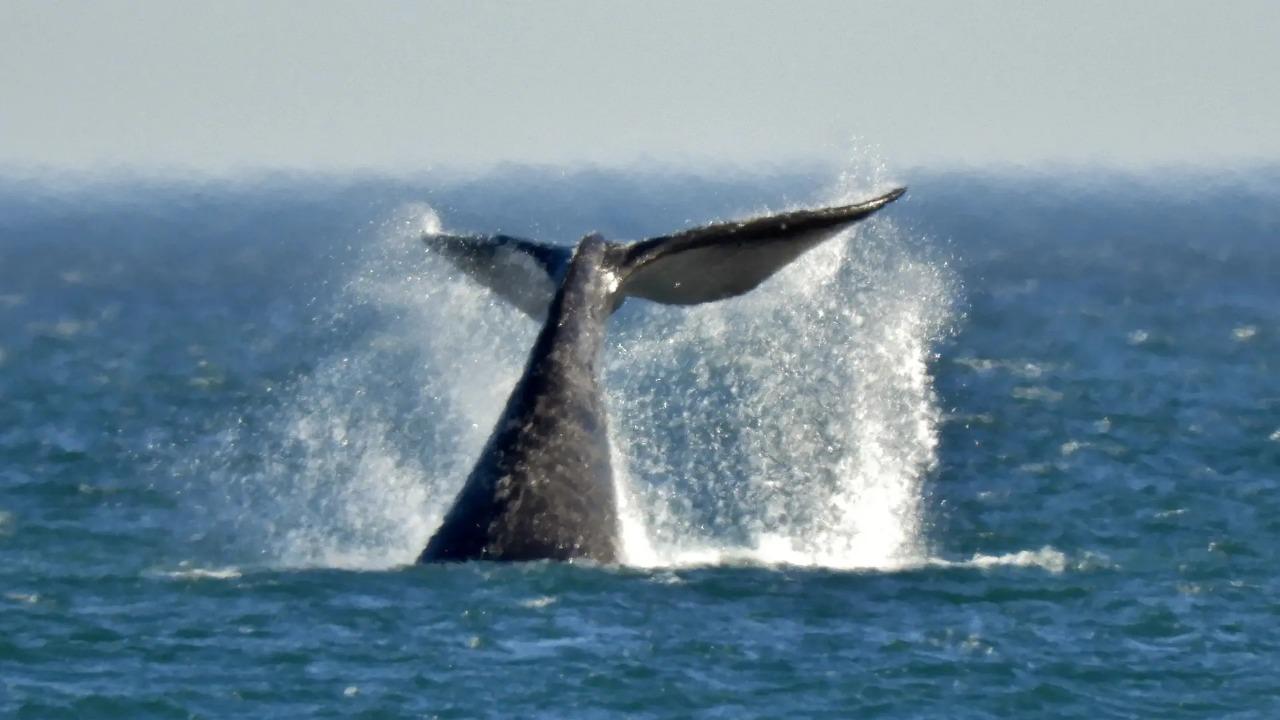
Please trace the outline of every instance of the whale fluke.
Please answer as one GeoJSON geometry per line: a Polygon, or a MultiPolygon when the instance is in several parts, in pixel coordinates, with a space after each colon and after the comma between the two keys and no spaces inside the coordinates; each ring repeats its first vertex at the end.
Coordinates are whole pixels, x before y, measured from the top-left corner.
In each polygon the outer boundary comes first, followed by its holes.
{"type": "Polygon", "coordinates": [[[742,221],[714,224],[639,242],[627,247],[623,262],[625,281],[622,289],[626,294],[667,304],[688,305],[734,297],[749,291],[810,249],[839,233],[848,225],[870,215],[905,193],[905,188],[898,188],[877,198],[857,204],[811,210],[803,210],[742,221]]]}
{"type": "Polygon", "coordinates": [[[553,245],[505,235],[481,236],[466,236],[442,234],[433,234],[426,237],[430,246],[471,277],[536,320],[543,317],[566,271],[572,255],[572,247],[553,245]]]}
{"type": "Polygon", "coordinates": [[[807,251],[902,196],[904,187],[864,202],[710,225],[629,244],[611,243],[592,233],[571,248],[501,235],[487,237],[428,234],[423,240],[468,274],[543,324],[525,366],[481,455],[439,529],[428,542],[418,561],[572,559],[617,562],[618,526],[615,490],[610,466],[606,415],[600,392],[600,358],[608,318],[627,296],[669,304],[689,305],[734,297],[754,288],[807,251]]]}

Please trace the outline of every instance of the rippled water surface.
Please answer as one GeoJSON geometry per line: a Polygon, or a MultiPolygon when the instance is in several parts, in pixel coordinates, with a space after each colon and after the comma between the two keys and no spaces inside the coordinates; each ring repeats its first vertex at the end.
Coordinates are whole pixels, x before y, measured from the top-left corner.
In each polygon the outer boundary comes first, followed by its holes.
{"type": "Polygon", "coordinates": [[[521,366],[536,326],[442,264],[415,239],[424,227],[505,232],[567,243],[589,229],[632,240],[707,221],[864,196],[895,178],[794,176],[734,181],[592,172],[566,175],[518,170],[477,180],[343,181],[286,178],[207,185],[131,181],[56,186],[23,179],[0,182],[0,716],[69,717],[1274,717],[1280,710],[1280,572],[1280,182],[1273,171],[1140,178],[1075,174],[1052,177],[923,174],[903,201],[738,300],[686,309],[627,303],[610,329],[605,368],[628,562],[622,565],[410,565],[460,485],[521,366]]]}

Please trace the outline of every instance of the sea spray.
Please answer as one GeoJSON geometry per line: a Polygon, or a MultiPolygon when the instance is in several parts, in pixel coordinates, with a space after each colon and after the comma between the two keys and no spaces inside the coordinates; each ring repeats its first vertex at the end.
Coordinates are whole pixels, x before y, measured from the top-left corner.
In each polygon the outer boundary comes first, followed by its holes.
{"type": "MultiPolygon", "coordinates": [[[[877,219],[814,250],[746,297],[690,308],[669,308],[633,300],[617,315],[607,343],[605,380],[618,482],[623,551],[629,563],[646,566],[735,561],[855,567],[892,567],[917,561],[923,552],[921,483],[935,460],[937,412],[927,365],[934,341],[947,325],[952,287],[948,273],[910,234],[886,219],[877,219]]],[[[253,432],[228,431],[225,454],[243,458],[212,462],[241,533],[269,563],[291,566],[384,567],[411,562],[454,499],[519,373],[537,325],[453,269],[418,241],[424,230],[440,230],[440,218],[428,205],[408,205],[371,236],[344,289],[315,315],[331,325],[335,349],[292,385],[275,390],[285,397],[253,422],[253,432]]]]}
{"type": "Polygon", "coordinates": [[[638,564],[702,564],[720,559],[842,567],[893,567],[917,563],[924,557],[922,482],[936,461],[938,411],[928,368],[934,342],[948,326],[954,284],[943,263],[933,262],[891,221],[876,219],[818,248],[753,293],[733,300],[687,309],[648,307],[617,332],[607,380],[619,447],[629,470],[623,481],[650,542],[638,564]]]}
{"type": "Polygon", "coordinates": [[[318,320],[329,323],[333,351],[296,383],[278,390],[285,400],[263,412],[251,432],[230,431],[222,455],[251,455],[248,466],[225,457],[211,464],[226,490],[227,511],[243,541],[254,544],[270,564],[289,566],[385,567],[412,562],[457,492],[521,366],[523,347],[534,331],[527,319],[465,278],[454,276],[449,265],[422,247],[422,232],[440,229],[437,215],[426,205],[410,205],[370,236],[348,282],[327,307],[316,308],[318,320]]]}

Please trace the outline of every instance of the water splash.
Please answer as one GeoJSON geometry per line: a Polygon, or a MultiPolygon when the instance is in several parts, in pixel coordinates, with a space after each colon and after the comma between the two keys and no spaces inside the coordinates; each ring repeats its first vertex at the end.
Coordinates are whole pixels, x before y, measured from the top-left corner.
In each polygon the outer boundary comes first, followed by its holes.
{"type": "MultiPolygon", "coordinates": [[[[929,372],[932,343],[947,326],[954,289],[945,264],[930,258],[919,239],[888,220],[874,220],[813,251],[754,292],[731,301],[676,309],[635,302],[616,317],[605,358],[625,555],[630,565],[659,566],[742,561],[840,567],[898,567],[917,563],[925,556],[920,486],[935,461],[938,415],[929,372]]],[[[341,350],[321,360],[264,416],[228,432],[211,475],[223,485],[240,533],[274,565],[372,568],[411,563],[452,502],[522,366],[535,324],[421,249],[422,230],[440,230],[440,219],[429,206],[407,207],[375,234],[348,284],[332,307],[316,313],[329,318],[341,350]]],[[[832,202],[866,198],[849,176],[832,202]]]]}
{"type": "Polygon", "coordinates": [[[222,456],[214,461],[213,481],[227,487],[226,498],[240,544],[252,543],[272,565],[380,568],[413,562],[457,492],[518,372],[533,331],[527,319],[463,278],[453,276],[445,263],[424,252],[419,239],[424,230],[439,231],[439,219],[430,207],[409,205],[372,237],[352,278],[331,307],[320,310],[339,349],[291,387],[277,390],[285,399],[253,422],[234,428],[222,442],[222,456]]]}
{"type": "Polygon", "coordinates": [[[730,301],[685,309],[650,308],[617,334],[607,383],[619,447],[629,471],[620,481],[649,543],[627,543],[631,561],[639,565],[700,564],[721,560],[841,567],[890,568],[918,564],[925,556],[920,484],[936,462],[938,413],[929,370],[933,342],[947,327],[954,287],[944,264],[929,261],[899,226],[877,219],[814,251],[751,294],[730,301]]]}
{"type": "MultiPolygon", "coordinates": [[[[922,482],[936,462],[939,415],[929,370],[933,344],[948,331],[957,281],[946,262],[905,229],[880,216],[809,253],[756,291],[734,300],[691,308],[646,307],[638,321],[618,323],[607,382],[612,412],[625,553],[632,565],[651,566],[744,562],[851,568],[903,568],[929,562],[923,533],[922,482]]],[[[870,146],[854,142],[851,159],[826,200],[829,205],[854,202],[895,188],[885,163],[870,146]]]]}

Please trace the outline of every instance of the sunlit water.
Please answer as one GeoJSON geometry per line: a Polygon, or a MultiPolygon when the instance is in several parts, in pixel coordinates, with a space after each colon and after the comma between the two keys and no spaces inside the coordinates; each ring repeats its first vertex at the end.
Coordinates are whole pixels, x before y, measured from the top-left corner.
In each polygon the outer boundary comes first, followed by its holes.
{"type": "Polygon", "coordinates": [[[1280,190],[1273,173],[1210,177],[1049,179],[932,175],[912,179],[910,196],[737,300],[683,309],[629,301],[615,317],[606,347],[606,380],[626,558],[624,565],[411,566],[462,482],[522,365],[536,326],[422,248],[423,229],[509,232],[565,243],[590,230],[632,240],[711,220],[863,197],[900,179],[873,172],[731,181],[679,177],[513,172],[476,182],[283,180],[212,187],[119,183],[58,190],[19,180],[0,188],[0,715],[24,717],[613,717],[853,717],[1274,717],[1277,696],[1280,476],[1280,190]]]}

